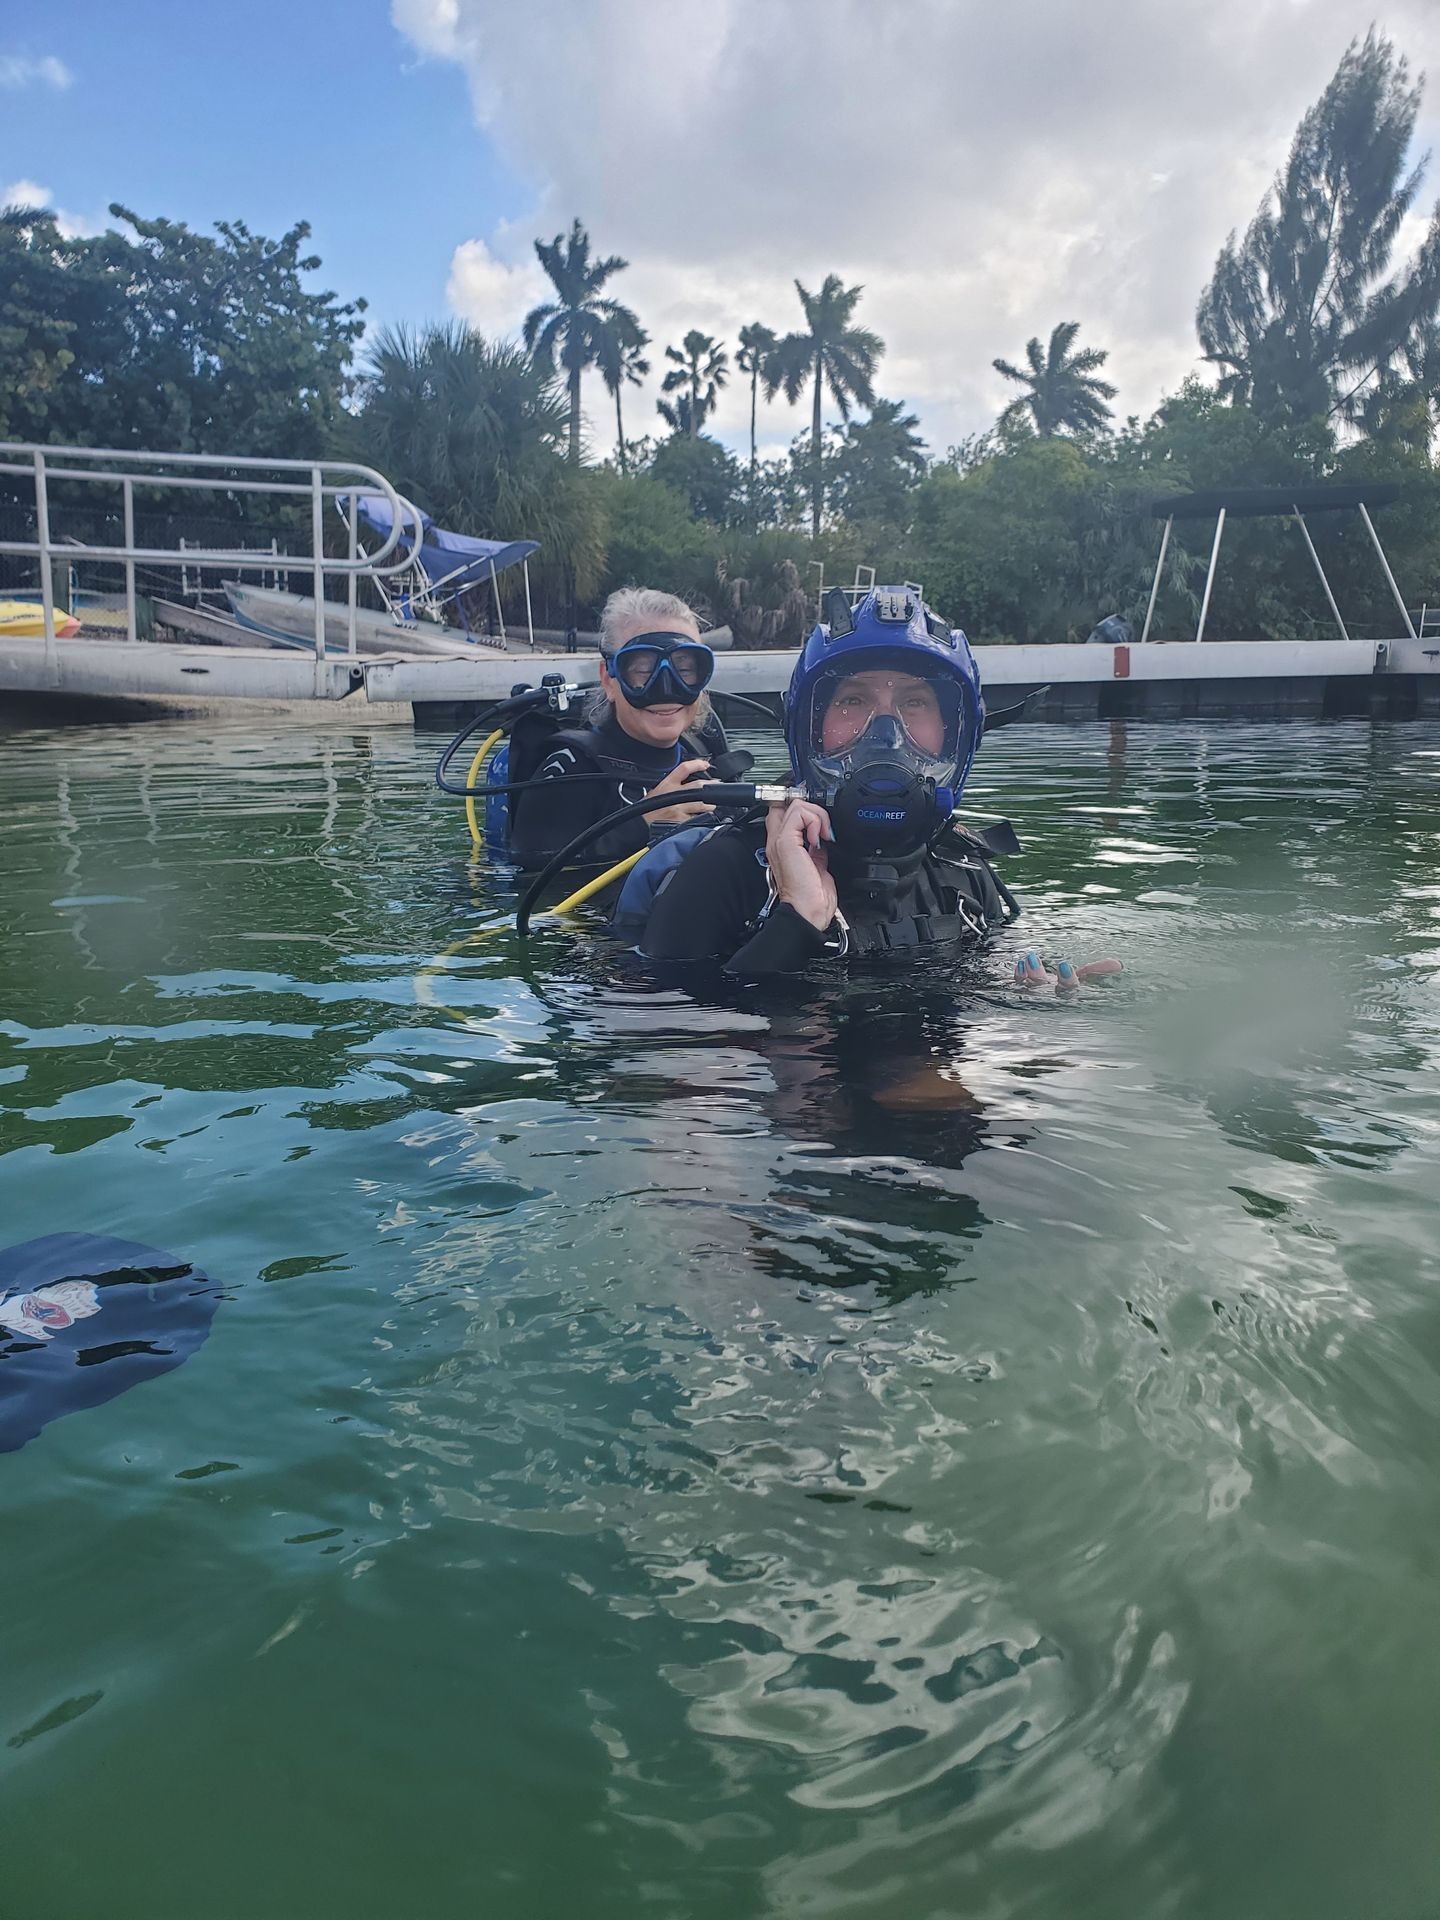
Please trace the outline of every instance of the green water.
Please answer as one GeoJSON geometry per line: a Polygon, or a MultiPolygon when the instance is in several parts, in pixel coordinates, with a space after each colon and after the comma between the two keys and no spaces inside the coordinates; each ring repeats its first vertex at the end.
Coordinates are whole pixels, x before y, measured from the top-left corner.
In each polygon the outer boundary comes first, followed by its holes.
{"type": "Polygon", "coordinates": [[[4,1920],[445,1920],[483,1916],[1282,1920],[1408,1919],[1440,1911],[1436,1205],[1440,1178],[1440,728],[1013,729],[987,746],[971,802],[1015,817],[1027,850],[1006,869],[1030,912],[990,963],[756,987],[659,983],[579,928],[520,948],[506,932],[429,963],[511,900],[465,866],[462,828],[408,729],[358,733],[183,722],[0,738],[0,1214],[4,1243],[75,1227],[180,1249],[227,1287],[208,1342],[189,1363],[0,1457],[0,1777],[4,1920]],[[1069,1005],[1017,996],[1007,963],[1025,945],[1127,959],[1126,982],[1069,1005]]]}

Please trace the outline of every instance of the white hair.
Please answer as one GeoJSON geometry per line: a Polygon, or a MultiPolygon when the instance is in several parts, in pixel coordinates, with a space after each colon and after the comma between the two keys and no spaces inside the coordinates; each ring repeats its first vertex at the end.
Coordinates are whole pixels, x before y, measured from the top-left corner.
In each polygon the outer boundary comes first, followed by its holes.
{"type": "Polygon", "coordinates": [[[699,621],[692,608],[679,596],[653,588],[626,586],[611,593],[601,614],[600,645],[602,652],[608,656],[614,652],[618,643],[617,631],[623,625],[638,621],[659,631],[666,622],[681,622],[699,627],[699,621]]]}
{"type": "MultiPolygon", "coordinates": [[[[607,666],[619,644],[618,633],[623,626],[642,622],[642,630],[665,630],[667,624],[701,625],[695,611],[679,596],[655,588],[627,586],[612,591],[605,604],[600,619],[600,652],[607,666]]],[[[708,695],[702,694],[691,710],[687,730],[703,725],[711,711],[708,695]]],[[[600,691],[589,705],[585,718],[594,725],[605,716],[611,704],[600,691]]]]}

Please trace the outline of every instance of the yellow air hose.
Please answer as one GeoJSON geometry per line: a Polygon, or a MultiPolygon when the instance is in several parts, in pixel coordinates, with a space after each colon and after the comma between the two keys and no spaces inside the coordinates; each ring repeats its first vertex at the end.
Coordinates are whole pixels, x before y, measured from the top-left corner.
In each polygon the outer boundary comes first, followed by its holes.
{"type": "MultiPolygon", "coordinates": [[[[483,742],[470,763],[464,784],[468,790],[476,785],[476,778],[489,754],[504,737],[504,729],[496,729],[483,742]]],[[[474,793],[467,792],[465,799],[465,809],[473,850],[478,851],[483,847],[483,836],[476,810],[474,793]]]]}
{"type": "Polygon", "coordinates": [[[648,848],[644,847],[586,883],[573,893],[560,901],[545,912],[551,915],[564,913],[585,903],[615,880],[622,878],[636,865],[648,848]]]}

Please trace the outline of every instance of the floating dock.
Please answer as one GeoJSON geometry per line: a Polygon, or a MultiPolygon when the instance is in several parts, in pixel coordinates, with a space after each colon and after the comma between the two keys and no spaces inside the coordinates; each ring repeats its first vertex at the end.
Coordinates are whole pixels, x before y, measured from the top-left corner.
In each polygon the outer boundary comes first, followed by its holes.
{"type": "MultiPolygon", "coordinates": [[[[343,704],[354,722],[414,717],[420,725],[447,726],[551,672],[581,687],[597,682],[597,655],[487,650],[472,659],[370,659],[269,649],[80,638],[47,645],[37,637],[0,639],[0,717],[91,718],[109,708],[119,715],[219,709],[246,702],[304,712],[343,704]]],[[[976,646],[974,650],[992,707],[1035,694],[1027,717],[1039,721],[1110,719],[1299,718],[1366,714],[1393,718],[1440,717],[1440,639],[1203,642],[1131,644],[976,646]]],[[[794,652],[762,651],[718,655],[712,688],[723,711],[727,692],[776,705],[791,674],[794,652]]]]}
{"type": "MultiPolygon", "coordinates": [[[[399,582],[414,581],[429,522],[375,470],[352,463],[127,452],[0,443],[0,474],[34,486],[34,538],[0,541],[0,553],[35,563],[44,635],[0,635],[0,723],[253,708],[357,724],[396,719],[447,727],[550,673],[582,687],[598,678],[598,654],[535,650],[514,640],[442,656],[360,653],[358,585],[367,580],[389,605],[399,582]],[[242,576],[257,567],[308,581],[313,647],[250,645],[244,630],[211,613],[188,642],[140,639],[138,569],[242,576]],[[311,535],[304,550],[293,553],[148,548],[136,541],[137,489],[280,498],[311,535]],[[56,570],[83,561],[123,572],[123,632],[56,638],[56,570]],[[99,545],[60,535],[51,518],[51,483],[98,489],[121,539],[99,545]],[[386,536],[372,552],[360,547],[358,501],[386,536]],[[344,521],[343,552],[327,539],[328,510],[339,507],[344,521]],[[327,596],[327,581],[345,593],[343,602],[327,596]]],[[[1425,609],[1414,619],[1389,568],[1365,502],[1378,505],[1399,491],[1387,482],[1286,491],[1243,489],[1157,501],[1152,511],[1166,522],[1141,642],[974,647],[992,708],[1012,705],[1027,695],[1034,720],[1269,718],[1369,715],[1400,718],[1440,716],[1440,634],[1430,636],[1425,609]],[[1205,628],[1227,514],[1293,518],[1313,561],[1339,637],[1298,642],[1213,640],[1205,628]],[[1395,603],[1398,632],[1393,640],[1351,637],[1303,516],[1338,508],[1358,510],[1395,603]],[[1216,527],[1194,641],[1148,641],[1174,519],[1213,515],[1216,527]]],[[[794,651],[719,652],[712,687],[723,715],[728,693],[775,707],[794,667],[794,651]]]]}

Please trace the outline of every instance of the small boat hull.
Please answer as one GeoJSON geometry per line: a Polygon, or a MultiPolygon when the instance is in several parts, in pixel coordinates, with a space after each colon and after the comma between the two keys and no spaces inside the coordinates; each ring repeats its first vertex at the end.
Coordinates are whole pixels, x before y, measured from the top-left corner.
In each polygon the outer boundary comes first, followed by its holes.
{"type": "MultiPolygon", "coordinates": [[[[256,634],[283,645],[313,649],[315,637],[315,599],[226,581],[223,587],[237,622],[256,634]]],[[[459,658],[473,657],[474,651],[455,630],[425,623],[397,624],[385,615],[357,607],[355,621],[357,652],[364,655],[459,658]]],[[[326,652],[347,653],[349,649],[349,617],[347,607],[326,601],[324,613],[326,652]]]]}
{"type": "MultiPolygon", "coordinates": [[[[45,632],[43,608],[38,603],[14,600],[0,600],[0,638],[17,637],[42,637],[45,632]]],[[[67,639],[73,637],[80,632],[80,621],[57,608],[54,614],[54,630],[56,638],[67,639]]]]}

